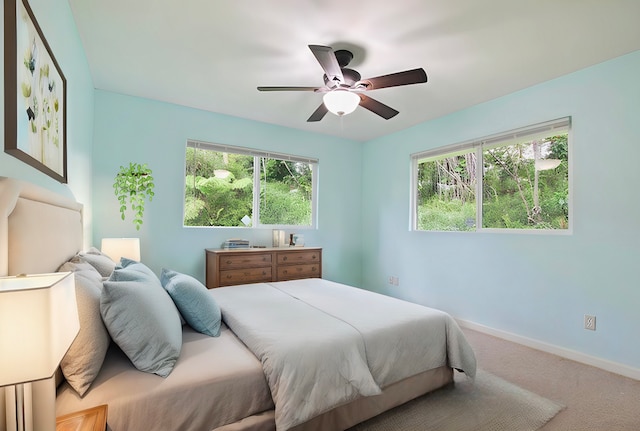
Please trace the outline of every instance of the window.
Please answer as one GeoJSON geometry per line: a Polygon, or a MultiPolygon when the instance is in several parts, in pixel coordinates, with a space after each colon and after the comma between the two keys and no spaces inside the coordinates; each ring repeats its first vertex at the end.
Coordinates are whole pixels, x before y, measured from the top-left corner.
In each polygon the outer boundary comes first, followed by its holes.
{"type": "Polygon", "coordinates": [[[412,228],[416,230],[439,231],[475,231],[485,229],[505,229],[567,231],[569,227],[569,142],[570,118],[565,118],[485,138],[412,155],[413,174],[412,191],[412,228]]]}
{"type": "Polygon", "coordinates": [[[310,158],[265,152],[246,148],[226,146],[189,140],[186,147],[184,219],[184,226],[203,226],[250,227],[283,226],[315,227],[317,176],[318,160],[310,158]]]}

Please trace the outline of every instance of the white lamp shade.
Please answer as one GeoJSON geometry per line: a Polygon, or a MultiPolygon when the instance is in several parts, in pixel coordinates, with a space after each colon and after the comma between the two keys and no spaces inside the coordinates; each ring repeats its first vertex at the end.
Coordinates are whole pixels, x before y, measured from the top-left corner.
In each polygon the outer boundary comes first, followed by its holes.
{"type": "Polygon", "coordinates": [[[356,94],[345,89],[337,89],[323,95],[323,100],[325,107],[334,114],[340,116],[346,115],[351,113],[356,109],[360,102],[360,97],[356,94]]]}
{"type": "Polygon", "coordinates": [[[123,257],[140,262],[140,242],[139,238],[103,238],[101,244],[101,251],[108,256],[115,262],[119,262],[122,256],[123,257]]]}
{"type": "Polygon", "coordinates": [[[0,386],[18,384],[52,377],[79,330],[79,323],[75,291],[75,282],[73,272],[58,273],[13,277],[0,277],[0,386]]]}

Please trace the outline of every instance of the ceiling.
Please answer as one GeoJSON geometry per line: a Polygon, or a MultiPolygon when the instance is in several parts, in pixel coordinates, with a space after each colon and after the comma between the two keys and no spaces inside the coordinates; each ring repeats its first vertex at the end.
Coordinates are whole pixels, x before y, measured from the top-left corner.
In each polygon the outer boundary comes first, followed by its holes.
{"type": "Polygon", "coordinates": [[[640,0],[404,0],[394,1],[330,0],[69,0],[85,51],[96,88],[364,142],[400,130],[636,50],[640,49],[640,0]],[[401,112],[388,121],[362,108],[342,118],[329,114],[319,123],[305,122],[322,101],[322,95],[311,92],[258,92],[256,86],[323,86],[323,71],[309,49],[308,44],[329,45],[335,49],[350,48],[356,57],[349,65],[366,78],[422,67],[429,77],[428,83],[370,91],[366,94],[401,112]]]}

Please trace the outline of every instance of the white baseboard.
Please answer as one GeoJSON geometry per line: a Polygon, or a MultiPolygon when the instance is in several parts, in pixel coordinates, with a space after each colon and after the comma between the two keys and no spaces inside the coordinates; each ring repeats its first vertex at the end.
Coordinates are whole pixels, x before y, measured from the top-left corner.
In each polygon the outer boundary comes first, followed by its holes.
{"type": "Polygon", "coordinates": [[[595,367],[636,380],[640,380],[640,369],[623,364],[592,356],[576,351],[540,341],[508,332],[496,329],[472,322],[460,319],[456,319],[461,327],[466,328],[490,335],[552,354],[595,367]]]}

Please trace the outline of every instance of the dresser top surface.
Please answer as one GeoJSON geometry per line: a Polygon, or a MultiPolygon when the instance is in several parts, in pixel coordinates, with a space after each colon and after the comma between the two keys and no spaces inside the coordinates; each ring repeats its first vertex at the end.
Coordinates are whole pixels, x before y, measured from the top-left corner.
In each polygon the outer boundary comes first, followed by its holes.
{"type": "Polygon", "coordinates": [[[263,252],[286,251],[298,251],[321,250],[323,247],[295,246],[288,246],[286,247],[267,247],[261,248],[259,247],[239,249],[210,248],[204,249],[208,252],[217,253],[241,253],[252,252],[256,253],[263,252]]]}

